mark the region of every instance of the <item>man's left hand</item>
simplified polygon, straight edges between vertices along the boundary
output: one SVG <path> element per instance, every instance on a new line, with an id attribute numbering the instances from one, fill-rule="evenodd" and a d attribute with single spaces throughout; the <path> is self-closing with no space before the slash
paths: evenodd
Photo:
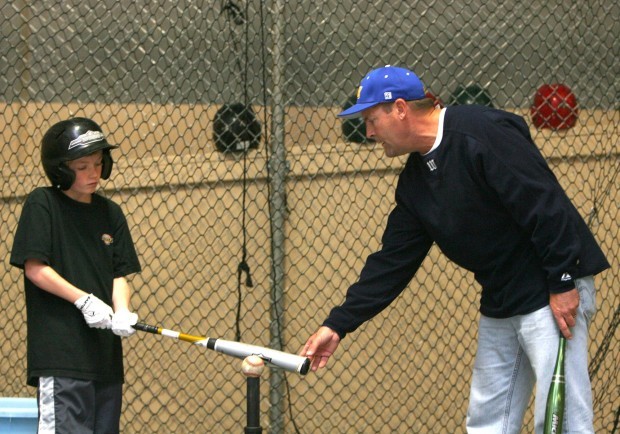
<path id="1" fill-rule="evenodd" d="M 577 289 L 573 289 L 569 291 L 555 294 L 550 294 L 550 307 L 561 332 L 564 337 L 568 339 L 572 339 L 572 335 L 570 328 L 576 325 L 577 310 L 580 300 Z"/>

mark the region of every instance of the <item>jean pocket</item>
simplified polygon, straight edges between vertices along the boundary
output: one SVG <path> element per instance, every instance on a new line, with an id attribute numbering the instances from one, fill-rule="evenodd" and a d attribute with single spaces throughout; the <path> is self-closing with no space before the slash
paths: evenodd
<path id="1" fill-rule="evenodd" d="M 587 276 L 587 277 L 576 279 L 575 282 L 580 298 L 580 308 L 583 312 L 588 322 L 590 321 L 596 311 L 596 291 L 594 285 L 594 280 L 592 276 Z"/>

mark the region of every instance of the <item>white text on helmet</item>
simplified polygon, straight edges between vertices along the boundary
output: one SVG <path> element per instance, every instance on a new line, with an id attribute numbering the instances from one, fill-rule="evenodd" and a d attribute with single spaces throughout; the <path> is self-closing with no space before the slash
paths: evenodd
<path id="1" fill-rule="evenodd" d="M 83 147 L 88 145 L 91 143 L 105 139 L 102 132 L 94 131 L 88 131 L 80 136 L 73 140 L 69 143 L 68 150 L 70 150 L 76 147 Z"/>

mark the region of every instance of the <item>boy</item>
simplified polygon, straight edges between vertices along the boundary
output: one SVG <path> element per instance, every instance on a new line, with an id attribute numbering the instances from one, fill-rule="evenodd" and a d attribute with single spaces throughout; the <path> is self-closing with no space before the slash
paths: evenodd
<path id="1" fill-rule="evenodd" d="M 141 270 L 124 214 L 116 203 L 95 193 L 101 180 L 110 177 L 113 162 L 109 151 L 116 147 L 107 143 L 100 127 L 94 121 L 84 118 L 74 118 L 54 124 L 42 138 L 41 160 L 46 174 L 53 186 L 35 188 L 26 199 L 16 232 L 10 263 L 24 270 L 27 316 L 27 384 L 38 388 L 39 433 L 118 433 L 122 398 L 123 369 L 121 336 L 129 336 L 136 331 L 130 326 L 137 322 L 137 315 L 129 310 L 130 288 L 124 276 Z"/>

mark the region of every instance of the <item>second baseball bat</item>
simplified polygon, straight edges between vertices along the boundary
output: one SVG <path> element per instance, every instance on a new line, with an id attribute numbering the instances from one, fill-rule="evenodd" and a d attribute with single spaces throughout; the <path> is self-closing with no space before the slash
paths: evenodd
<path id="1" fill-rule="evenodd" d="M 556 362 L 552 379 L 549 389 L 547 400 L 544 427 L 544 434 L 561 434 L 562 430 L 565 401 L 565 378 L 564 363 L 566 340 L 563 335 L 560 335 L 559 345 Z"/>

